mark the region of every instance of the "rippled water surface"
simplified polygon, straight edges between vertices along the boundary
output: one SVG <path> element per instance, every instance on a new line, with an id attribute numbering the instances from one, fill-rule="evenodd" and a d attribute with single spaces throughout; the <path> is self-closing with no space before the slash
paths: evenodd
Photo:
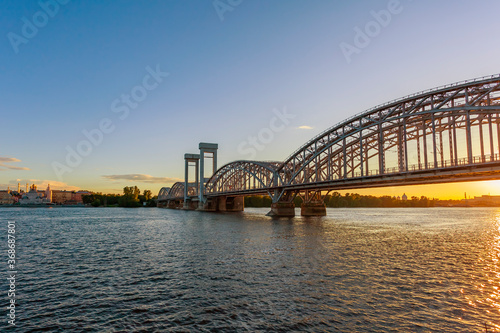
<path id="1" fill-rule="evenodd" d="M 18 259 L 17 296 L 18 332 L 265 332 L 269 331 L 352 332 L 500 332 L 500 210 L 488 208 L 374 209 L 328 209 L 328 216 L 321 218 L 301 218 L 273 220 L 264 216 L 267 210 L 247 208 L 242 214 L 219 214 L 161 209 L 81 208 L 6 208 L 0 210 L 2 262 L 6 273 L 7 220 L 16 221 Z M 6 304 L 7 283 L 3 282 L 0 299 Z M 5 326 L 7 310 L 2 305 L 2 319 Z"/>

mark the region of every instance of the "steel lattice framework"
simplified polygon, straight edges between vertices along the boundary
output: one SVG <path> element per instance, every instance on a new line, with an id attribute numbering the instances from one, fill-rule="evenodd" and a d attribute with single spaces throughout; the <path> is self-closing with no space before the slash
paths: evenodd
<path id="1" fill-rule="evenodd" d="M 158 200 L 165 200 L 169 198 L 168 193 L 169 195 L 170 189 L 169 187 L 162 187 L 159 192 L 158 196 Z"/>
<path id="2" fill-rule="evenodd" d="M 284 193 L 292 191 L 337 189 L 489 179 L 500 178 L 500 76 L 496 75 L 445 86 L 418 93 L 375 107 L 335 125 L 312 139 L 298 149 L 283 162 L 238 161 L 227 164 L 215 172 L 206 185 L 205 196 L 267 193 L 277 202 Z M 174 192 L 174 188 L 181 186 L 177 182 L 169 193 L 169 198 L 181 197 L 184 191 Z"/>
<path id="3" fill-rule="evenodd" d="M 422 170 L 436 169 L 498 160 L 498 148 L 500 144 L 500 76 L 495 76 L 444 87 L 413 95 L 376 107 L 336 125 L 309 141 L 286 159 L 280 170 L 285 185 L 327 181 L 332 180 Z M 474 143 L 480 147 L 477 157 L 473 153 Z M 494 143 L 495 134 L 498 142 Z M 484 144 L 487 138 L 489 145 Z M 473 137 L 480 141 L 474 142 Z M 474 135 L 474 130 L 480 135 Z"/>
<path id="4" fill-rule="evenodd" d="M 273 185 L 277 173 L 283 162 L 269 161 L 265 162 L 251 161 L 236 161 L 225 165 L 219 169 L 208 181 L 206 187 L 206 193 L 232 193 L 236 192 L 255 193 L 267 192 Z"/>
<path id="5" fill-rule="evenodd" d="M 184 190 L 185 186 L 184 182 L 176 182 L 171 188 L 168 192 L 167 196 L 163 198 L 163 200 L 170 199 L 183 198 L 184 196 Z M 188 186 L 188 196 L 196 196 L 198 191 L 197 192 L 196 184 L 194 183 L 189 183 Z M 160 197 L 157 199 L 160 200 Z"/>

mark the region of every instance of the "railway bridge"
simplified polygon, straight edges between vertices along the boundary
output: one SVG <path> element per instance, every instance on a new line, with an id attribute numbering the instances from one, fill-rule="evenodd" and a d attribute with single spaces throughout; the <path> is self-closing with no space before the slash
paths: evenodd
<path id="1" fill-rule="evenodd" d="M 416 93 L 372 108 L 349 118 L 329 128 L 304 144 L 283 161 L 258 161 L 240 160 L 229 163 L 217 169 L 217 143 L 199 143 L 199 154 L 185 154 L 185 181 L 176 183 L 170 188 L 161 188 L 158 197 L 158 207 L 193 209 L 209 211 L 240 211 L 244 210 L 243 197 L 249 195 L 269 195 L 272 200 L 270 216 L 295 216 L 295 207 L 293 201 L 298 194 L 302 199 L 301 214 L 307 216 L 326 215 L 326 210 L 323 198 L 329 191 L 375 187 L 500 179 L 500 74 L 464 81 Z M 207 157 L 212 159 L 212 167 L 215 171 L 210 178 L 205 178 L 204 162 Z M 195 167 L 196 178 L 191 183 L 188 178 L 189 167 Z"/>

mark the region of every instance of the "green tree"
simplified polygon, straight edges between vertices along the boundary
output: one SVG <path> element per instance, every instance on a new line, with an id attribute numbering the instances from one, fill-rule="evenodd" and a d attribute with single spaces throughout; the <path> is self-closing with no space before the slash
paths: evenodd
<path id="1" fill-rule="evenodd" d="M 128 187 L 124 187 L 123 191 L 123 195 L 119 200 L 119 206 L 124 207 L 138 207 L 140 204 L 138 197 L 139 197 L 140 191 L 138 187 L 137 186 L 131 187 L 126 186 Z"/>
<path id="2" fill-rule="evenodd" d="M 148 201 L 152 199 L 152 192 L 149 190 L 144 190 L 143 194 L 144 196 L 146 201 Z"/>
<path id="3" fill-rule="evenodd" d="M 138 196 L 140 195 L 140 189 L 136 186 L 134 186 L 133 192 L 133 196 L 134 200 L 138 200 Z"/>
<path id="4" fill-rule="evenodd" d="M 91 194 L 87 195 L 82 195 L 82 200 L 84 204 L 90 204 L 95 200 L 95 196 L 94 194 Z"/>

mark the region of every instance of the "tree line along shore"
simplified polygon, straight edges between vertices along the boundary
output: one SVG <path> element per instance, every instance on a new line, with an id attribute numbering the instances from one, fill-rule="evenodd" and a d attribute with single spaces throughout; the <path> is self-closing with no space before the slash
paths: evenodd
<path id="1" fill-rule="evenodd" d="M 324 196 L 324 201 L 326 206 L 332 208 L 367 207 L 383 207 L 387 208 L 396 207 L 459 207 L 482 206 L 498 207 L 500 205 L 495 202 L 479 202 L 473 199 L 469 200 L 441 200 L 424 196 L 407 198 L 384 196 L 361 195 L 356 193 L 348 193 L 342 194 L 338 192 L 334 192 Z M 137 186 L 123 188 L 123 194 L 110 194 L 94 193 L 82 196 L 83 203 L 88 206 L 99 207 L 156 207 L 157 196 L 153 196 L 151 190 L 145 190 L 141 192 Z M 258 195 L 253 196 L 245 196 L 244 201 L 245 207 L 271 207 L 272 202 L 270 196 Z M 295 207 L 300 207 L 303 201 L 302 197 L 298 196 L 294 200 Z"/>

